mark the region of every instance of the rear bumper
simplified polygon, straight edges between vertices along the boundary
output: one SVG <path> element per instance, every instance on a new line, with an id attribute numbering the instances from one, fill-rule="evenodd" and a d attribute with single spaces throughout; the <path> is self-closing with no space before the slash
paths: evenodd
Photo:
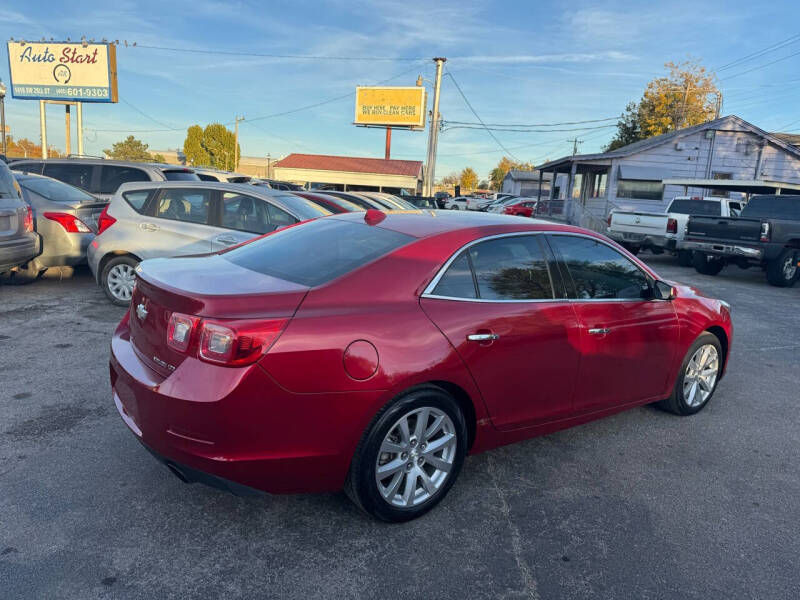
<path id="1" fill-rule="evenodd" d="M 765 257 L 763 248 L 721 242 L 705 241 L 694 241 L 688 240 L 682 242 L 679 247 L 685 250 L 696 251 L 718 256 L 726 256 L 756 260 L 761 260 Z"/>
<path id="2" fill-rule="evenodd" d="M 166 378 L 153 371 L 139 358 L 130 341 L 127 323 L 123 321 L 112 339 L 110 370 L 113 398 L 121 418 L 136 437 L 175 472 L 183 473 L 186 480 L 207 483 L 226 489 L 242 486 L 271 493 L 321 492 L 342 489 L 348 470 L 351 457 L 378 396 L 378 392 L 343 394 L 294 394 L 282 388 L 258 365 L 241 368 L 220 367 L 188 357 Z"/>
<path id="3" fill-rule="evenodd" d="M 35 260 L 41 267 L 72 266 L 83 264 L 87 262 L 87 251 L 91 242 L 94 238 L 94 233 L 86 233 L 82 234 L 66 232 L 55 240 L 47 239 L 42 254 Z"/>
<path id="4" fill-rule="evenodd" d="M 17 238 L 0 243 L 0 273 L 17 266 L 23 265 L 40 254 L 42 249 L 41 237 L 36 233 L 30 233 L 21 238 Z"/>
<path id="5" fill-rule="evenodd" d="M 670 249 L 674 248 L 674 238 L 670 238 L 660 235 L 642 234 L 630 232 L 623 232 L 607 230 L 607 236 L 617 242 L 644 247 L 652 246 Z"/>

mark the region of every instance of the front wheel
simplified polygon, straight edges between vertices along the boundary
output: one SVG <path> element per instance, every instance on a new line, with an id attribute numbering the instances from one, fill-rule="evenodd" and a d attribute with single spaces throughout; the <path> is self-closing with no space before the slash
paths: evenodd
<path id="1" fill-rule="evenodd" d="M 766 272 L 768 283 L 774 286 L 781 287 L 788 287 L 794 284 L 798 275 L 798 261 L 795 255 L 796 250 L 791 248 L 785 248 L 777 258 L 767 263 L 766 268 Z"/>
<path id="2" fill-rule="evenodd" d="M 375 418 L 365 433 L 353 457 L 345 491 L 358 507 L 376 518 L 391 522 L 407 521 L 418 517 L 432 509 L 447 493 L 459 474 L 466 453 L 467 429 L 463 414 L 455 399 L 439 387 L 426 387 L 414 390 L 390 402 Z"/>
<path id="3" fill-rule="evenodd" d="M 693 264 L 696 271 L 701 274 L 714 276 L 718 275 L 725 265 L 724 260 L 719 258 L 714 258 L 702 252 L 693 252 Z"/>
<path id="4" fill-rule="evenodd" d="M 691 250 L 679 250 L 677 253 L 677 260 L 679 265 L 685 267 L 692 266 L 693 262 L 693 254 Z"/>
<path id="5" fill-rule="evenodd" d="M 456 204 L 452 204 L 450 208 L 452 210 L 459 210 L 459 206 Z"/>
<path id="6" fill-rule="evenodd" d="M 120 256 L 110 260 L 103 269 L 101 275 L 101 285 L 108 299 L 117 306 L 129 306 L 133 290 L 135 279 L 135 269 L 138 264 L 137 260 L 131 256 Z"/>
<path id="7" fill-rule="evenodd" d="M 663 401 L 659 402 L 659 406 L 668 411 L 683 416 L 695 414 L 704 408 L 710 400 L 716 388 L 722 368 L 723 357 L 721 343 L 716 336 L 708 332 L 703 332 L 689 349 L 683 361 L 676 381 L 671 396 Z"/>

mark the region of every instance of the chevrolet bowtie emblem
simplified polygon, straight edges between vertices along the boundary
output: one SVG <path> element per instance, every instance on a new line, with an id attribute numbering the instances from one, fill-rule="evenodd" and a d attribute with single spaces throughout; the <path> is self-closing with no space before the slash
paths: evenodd
<path id="1" fill-rule="evenodd" d="M 140 321 L 145 321 L 144 320 L 147 316 L 148 312 L 144 304 L 142 303 L 141 303 L 137 305 L 136 309 L 136 313 Z"/>

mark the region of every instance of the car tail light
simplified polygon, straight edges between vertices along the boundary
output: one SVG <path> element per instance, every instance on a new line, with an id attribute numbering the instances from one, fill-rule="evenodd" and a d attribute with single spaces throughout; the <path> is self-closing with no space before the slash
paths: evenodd
<path id="1" fill-rule="evenodd" d="M 167 345 L 177 351 L 184 352 L 188 350 L 195 323 L 197 319 L 193 317 L 179 313 L 172 313 L 168 322 L 167 335 Z"/>
<path id="2" fill-rule="evenodd" d="M 760 242 L 770 242 L 770 224 L 767 222 L 762 222 L 761 226 L 760 237 Z"/>
<path id="3" fill-rule="evenodd" d="M 75 216 L 67 213 L 50 212 L 46 212 L 42 215 L 48 219 L 59 223 L 67 233 L 89 233 L 92 231 L 85 223 Z"/>
<path id="4" fill-rule="evenodd" d="M 33 214 L 32 209 L 30 205 L 26 205 L 25 209 L 25 213 L 23 221 L 23 231 L 27 233 L 28 232 L 33 232 L 34 230 Z"/>
<path id="5" fill-rule="evenodd" d="M 167 335 L 167 344 L 176 351 L 196 356 L 203 361 L 229 366 L 241 366 L 254 363 L 268 350 L 277 339 L 287 324 L 288 319 L 276 319 L 265 321 L 242 320 L 220 321 L 207 320 L 179 313 L 173 313 L 168 324 Z"/>
<path id="6" fill-rule="evenodd" d="M 677 219 L 673 218 L 668 218 L 667 224 L 666 227 L 666 232 L 668 233 L 677 234 Z"/>
<path id="7" fill-rule="evenodd" d="M 107 204 L 101 213 L 98 218 L 97 224 L 98 228 L 97 235 L 99 235 L 102 233 L 115 223 L 116 223 L 116 219 L 108 214 L 108 206 Z"/>

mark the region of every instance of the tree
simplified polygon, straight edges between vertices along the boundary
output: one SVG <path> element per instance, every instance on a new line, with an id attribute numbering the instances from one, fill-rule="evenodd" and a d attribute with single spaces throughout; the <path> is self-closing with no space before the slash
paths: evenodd
<path id="1" fill-rule="evenodd" d="M 451 173 L 441 178 L 441 184 L 445 186 L 453 186 L 458 184 L 460 179 L 458 173 Z"/>
<path id="2" fill-rule="evenodd" d="M 490 173 L 489 177 L 492 189 L 497 190 L 502 189 L 502 182 L 509 171 L 513 169 L 520 170 L 531 171 L 535 169 L 534 165 L 530 163 L 520 162 L 514 161 L 504 155 L 500 160 L 497 165 Z"/>
<path id="3" fill-rule="evenodd" d="M 211 166 L 215 168 L 227 170 L 234 168 L 235 154 L 235 134 L 220 123 L 208 124 L 204 129 L 198 125 L 194 125 L 188 128 L 183 150 L 188 162 L 195 166 Z"/>
<path id="4" fill-rule="evenodd" d="M 665 66 L 669 72 L 667 76 L 657 78 L 649 82 L 639 103 L 629 103 L 618 124 L 618 131 L 607 147 L 609 151 L 633 142 L 709 121 L 715 117 L 720 96 L 716 83 L 716 75 L 707 71 L 698 61 L 688 60 L 680 63 L 667 62 Z"/>
<path id="5" fill-rule="evenodd" d="M 22 138 L 15 140 L 13 136 L 7 134 L 7 156 L 10 158 L 36 158 L 41 157 L 42 153 L 41 145 L 34 142 L 26 138 Z M 48 156 L 52 158 L 63 156 L 54 146 L 48 146 Z"/>
<path id="6" fill-rule="evenodd" d="M 605 148 L 605 151 L 611 151 L 642 139 L 639 114 L 639 105 L 635 102 L 630 102 L 626 107 L 625 112 L 621 115 L 617 125 L 617 134 Z"/>
<path id="7" fill-rule="evenodd" d="M 484 180 L 481 180 L 478 184 L 478 189 L 485 190 L 489 188 L 489 184 L 488 181 Z"/>
<path id="8" fill-rule="evenodd" d="M 478 177 L 475 171 L 470 167 L 465 167 L 462 171 L 459 178 L 460 184 L 463 189 L 472 190 L 476 188 L 478 181 Z"/>
<path id="9" fill-rule="evenodd" d="M 130 161 L 153 161 L 154 157 L 147 151 L 148 145 L 137 139 L 133 135 L 129 135 L 125 140 L 113 144 L 111 150 L 104 150 L 105 154 L 114 159 Z"/>

